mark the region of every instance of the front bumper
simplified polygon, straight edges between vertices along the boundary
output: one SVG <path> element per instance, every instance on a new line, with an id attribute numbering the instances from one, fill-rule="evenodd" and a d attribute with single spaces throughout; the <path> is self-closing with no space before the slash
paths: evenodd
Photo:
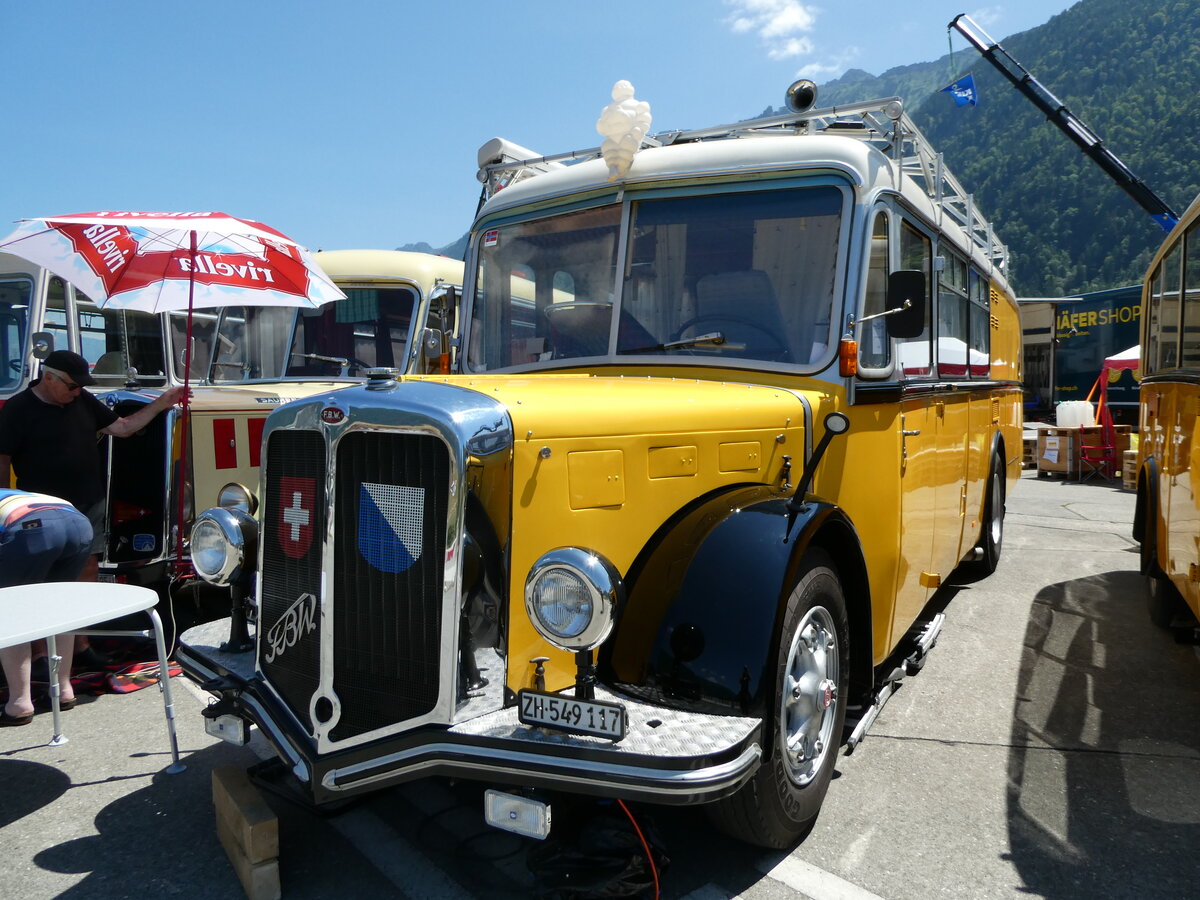
<path id="1" fill-rule="evenodd" d="M 624 703 L 628 714 L 628 735 L 620 743 L 520 724 L 515 705 L 447 727 L 427 727 L 343 751 L 321 755 L 295 718 L 254 671 L 254 653 L 228 654 L 219 649 L 229 632 L 228 619 L 191 629 L 183 634 L 176 657 L 187 674 L 232 705 L 231 711 L 257 726 L 318 805 L 426 776 L 460 777 L 500 785 L 516 785 L 674 805 L 710 802 L 733 793 L 753 774 L 762 759 L 760 718 L 715 716 L 669 709 L 615 695 L 598 686 L 596 698 Z"/>

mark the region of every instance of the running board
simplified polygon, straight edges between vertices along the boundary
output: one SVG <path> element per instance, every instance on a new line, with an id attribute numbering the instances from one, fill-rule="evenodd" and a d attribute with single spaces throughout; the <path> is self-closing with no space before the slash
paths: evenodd
<path id="1" fill-rule="evenodd" d="M 875 691 L 874 700 L 859 719 L 846 743 L 845 755 L 850 755 L 862 741 L 887 702 L 896 691 L 905 677 L 915 675 L 923 668 L 929 652 L 935 645 L 945 621 L 945 615 L 939 612 L 927 623 L 915 640 L 915 649 L 894 670 L 883 679 L 883 684 Z"/>

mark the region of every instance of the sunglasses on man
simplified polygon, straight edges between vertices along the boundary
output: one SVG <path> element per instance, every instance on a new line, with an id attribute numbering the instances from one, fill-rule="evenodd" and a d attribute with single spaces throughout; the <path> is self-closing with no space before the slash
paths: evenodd
<path id="1" fill-rule="evenodd" d="M 59 381 L 70 391 L 74 392 L 82 389 L 82 386 L 54 372 L 47 371 L 47 373 Z"/>

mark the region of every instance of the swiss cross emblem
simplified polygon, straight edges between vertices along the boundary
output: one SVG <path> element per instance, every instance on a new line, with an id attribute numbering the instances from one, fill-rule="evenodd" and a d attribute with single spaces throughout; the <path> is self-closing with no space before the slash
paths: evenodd
<path id="1" fill-rule="evenodd" d="M 279 486 L 279 515 L 276 532 L 280 547 L 285 555 L 292 558 L 300 558 L 307 554 L 312 544 L 316 486 L 316 479 L 300 477 L 282 477 Z"/>

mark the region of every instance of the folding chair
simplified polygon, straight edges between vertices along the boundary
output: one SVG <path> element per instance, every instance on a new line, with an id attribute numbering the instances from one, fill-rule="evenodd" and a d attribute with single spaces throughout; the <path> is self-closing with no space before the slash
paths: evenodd
<path id="1" fill-rule="evenodd" d="M 1080 442 L 1079 455 L 1080 461 L 1078 481 L 1083 482 L 1098 476 L 1106 480 L 1112 480 L 1116 471 L 1116 434 L 1111 415 L 1107 402 L 1107 370 L 1102 369 L 1101 373 L 1087 399 L 1091 400 L 1099 388 L 1097 415 L 1097 422 L 1100 427 L 1100 444 L 1088 444 L 1086 440 L 1085 428 L 1080 428 Z"/>

